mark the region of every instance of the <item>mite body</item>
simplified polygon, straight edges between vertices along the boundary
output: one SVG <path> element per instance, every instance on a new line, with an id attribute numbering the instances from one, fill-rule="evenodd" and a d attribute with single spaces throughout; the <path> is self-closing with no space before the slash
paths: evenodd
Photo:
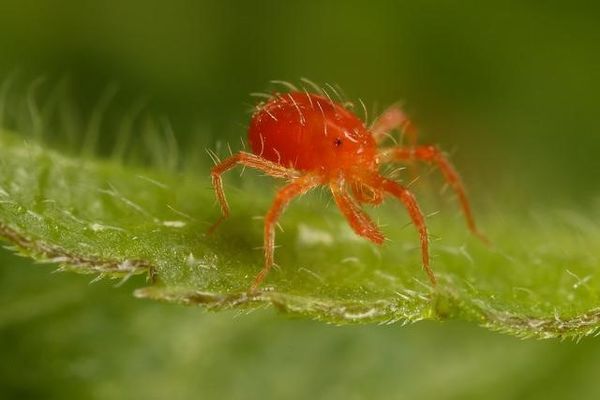
<path id="1" fill-rule="evenodd" d="M 292 92 L 280 96 L 267 103 L 253 116 L 249 128 L 249 140 L 254 154 L 285 167 L 304 172 L 313 172 L 335 179 L 334 175 L 369 174 L 377 169 L 377 146 L 374 138 L 358 117 L 340 105 L 322 96 L 300 92 Z"/>
<path id="2" fill-rule="evenodd" d="M 264 219 L 264 266 L 253 282 L 250 291 L 255 291 L 267 275 L 274 263 L 275 226 L 283 210 L 292 199 L 318 186 L 325 185 L 330 189 L 336 204 L 355 233 L 377 244 L 383 243 L 385 237 L 361 207 L 363 203 L 379 205 L 386 195 L 394 197 L 404 205 L 419 235 L 423 268 L 434 286 L 437 280 L 430 266 L 428 233 L 423 215 L 413 195 L 406 187 L 381 175 L 379 169 L 382 164 L 421 161 L 433 164 L 439 168 L 447 182 L 458 196 L 461 208 L 471 231 L 481 237 L 476 228 L 465 190 L 459 175 L 440 150 L 433 146 L 416 146 L 415 134 L 410 121 L 398 106 L 391 106 L 369 127 L 352 112 L 325 95 L 303 91 L 292 91 L 287 93 L 275 94 L 257 108 L 249 125 L 248 137 L 253 153 L 240 152 L 215 165 L 211 172 L 213 186 L 222 211 L 222 217 L 212 226 L 211 231 L 229 215 L 229 209 L 223 190 L 221 175 L 238 164 L 258 169 L 271 176 L 287 180 L 287 184 L 278 190 L 273 203 Z M 380 148 L 379 145 L 392 130 L 402 130 L 411 135 L 413 143 L 408 146 L 396 146 Z"/>

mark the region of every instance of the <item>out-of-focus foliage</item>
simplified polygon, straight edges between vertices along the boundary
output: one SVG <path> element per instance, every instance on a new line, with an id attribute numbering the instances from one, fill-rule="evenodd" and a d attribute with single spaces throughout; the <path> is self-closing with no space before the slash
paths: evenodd
<path id="1" fill-rule="evenodd" d="M 598 5 L 467 0 L 459 4 L 450 0 L 424 0 L 411 2 L 377 1 L 366 3 L 361 0 L 317 2 L 172 1 L 168 6 L 159 1 L 91 1 L 63 0 L 46 4 L 31 0 L 3 0 L 0 16 L 1 71 L 48 78 L 49 83 L 66 76 L 77 96 L 77 106 L 89 113 L 111 81 L 119 85 L 119 91 L 110 108 L 123 114 L 139 97 L 150 96 L 151 106 L 172 118 L 179 138 L 192 134 L 208 135 L 212 140 L 229 141 L 236 147 L 244 131 L 250 100 L 248 93 L 264 90 L 271 79 L 298 80 L 303 75 L 317 82 L 337 82 L 351 98 L 362 97 L 367 105 L 379 109 L 402 99 L 429 141 L 439 142 L 444 148 L 457 150 L 455 156 L 469 183 L 480 182 L 489 189 L 489 182 L 507 185 L 517 192 L 534 192 L 532 203 L 541 193 L 562 201 L 597 195 L 598 190 L 589 179 L 591 172 L 600 170 L 596 98 L 600 89 L 599 52 Z M 503 202 L 514 197 L 494 192 Z M 109 137 L 117 132 L 108 130 L 102 134 Z"/>
<path id="2" fill-rule="evenodd" d="M 305 399 L 372 398 L 450 399 L 481 398 L 491 399 L 524 398 L 562 399 L 570 397 L 597 398 L 600 394 L 596 379 L 600 346 L 597 340 L 585 338 L 582 342 L 522 341 L 460 323 L 425 322 L 401 328 L 397 326 L 348 326 L 341 328 L 304 320 L 290 320 L 263 310 L 248 315 L 231 312 L 205 313 L 198 309 L 133 300 L 129 294 L 134 287 L 144 283 L 142 278 L 134 278 L 118 290 L 106 281 L 90 284 L 74 274 L 54 274 L 50 285 L 46 266 L 35 266 L 2 252 L 0 275 L 0 338 L 2 357 L 0 364 L 0 386 L 3 398 L 90 398 L 97 399 L 226 398 L 230 399 L 269 398 Z"/>

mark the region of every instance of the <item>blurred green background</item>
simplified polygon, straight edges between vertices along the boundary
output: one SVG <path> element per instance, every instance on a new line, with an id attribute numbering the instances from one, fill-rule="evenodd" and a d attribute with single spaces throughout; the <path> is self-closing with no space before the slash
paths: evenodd
<path id="1" fill-rule="evenodd" d="M 148 110 L 169 116 L 182 143 L 200 138 L 206 143 L 240 142 L 253 100 L 247 94 L 267 89 L 272 78 L 298 82 L 300 77 L 339 84 L 352 100 L 360 97 L 376 110 L 401 99 L 422 131 L 424 141 L 437 143 L 452 152 L 482 213 L 498 204 L 535 208 L 541 204 L 584 209 L 598 202 L 600 73 L 600 8 L 571 2 L 489 1 L 261 1 L 63 1 L 0 0 L 0 77 L 14 73 L 25 84 L 44 76 L 38 100 L 43 103 L 56 83 L 66 79 L 82 120 L 88 119 L 103 92 L 115 82 L 119 89 L 108 114 L 123 117 L 140 98 L 149 98 Z M 86 277 L 55 274 L 3 252 L 0 256 L 0 398 L 309 398 L 598 398 L 600 388 L 597 384 L 600 342 L 587 338 L 581 344 L 521 341 L 457 323 L 423 323 L 408 327 L 331 327 L 312 322 L 291 320 L 266 310 L 249 315 L 205 314 L 201 310 L 139 301 L 130 296 L 132 287 L 144 284 L 140 279 L 115 289 L 108 283 L 89 285 Z M 115 132 L 105 127 L 101 145 L 109 149 Z"/>

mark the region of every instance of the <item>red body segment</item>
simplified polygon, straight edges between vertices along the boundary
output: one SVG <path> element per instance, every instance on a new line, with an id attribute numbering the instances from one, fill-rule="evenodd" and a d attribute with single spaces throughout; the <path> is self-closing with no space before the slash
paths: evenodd
<path id="1" fill-rule="evenodd" d="M 377 147 L 374 139 L 361 120 L 341 105 L 324 96 L 303 92 L 292 92 L 275 96 L 265 104 L 253 115 L 249 128 L 249 140 L 254 154 L 286 167 L 302 171 L 321 171 L 329 175 L 336 175 L 340 171 L 360 173 L 376 171 L 377 165 Z"/>

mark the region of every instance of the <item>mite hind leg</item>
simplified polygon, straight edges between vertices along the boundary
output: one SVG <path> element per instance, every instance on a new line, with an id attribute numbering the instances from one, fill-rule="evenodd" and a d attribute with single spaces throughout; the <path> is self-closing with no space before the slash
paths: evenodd
<path id="1" fill-rule="evenodd" d="M 397 198 L 406 208 L 413 224 L 416 228 L 419 234 L 421 247 L 423 269 L 424 269 L 433 285 L 436 285 L 436 278 L 430 266 L 429 247 L 429 242 L 428 233 L 424 217 L 414 196 L 410 191 L 401 185 L 391 180 L 383 178 L 380 183 L 381 188 L 389 194 Z"/>
<path id="2" fill-rule="evenodd" d="M 417 146 L 412 148 L 402 147 L 394 147 L 382 150 L 380 154 L 381 163 L 392 162 L 423 161 L 427 163 L 432 164 L 440 170 L 445 180 L 458 197 L 461 208 L 466 220 L 468 227 L 473 234 L 485 242 L 488 242 L 484 235 L 477 229 L 469 201 L 467 196 L 465 187 L 459 174 L 441 150 L 434 146 Z"/>
<path id="3" fill-rule="evenodd" d="M 275 228 L 278 220 L 286 207 L 292 199 L 301 195 L 322 183 L 320 178 L 310 175 L 305 175 L 296 179 L 279 190 L 271 207 L 265 216 L 264 227 L 264 266 L 255 279 L 251 287 L 250 291 L 255 292 L 260 284 L 262 283 L 271 269 L 274 263 L 275 233 Z"/>
<path id="4" fill-rule="evenodd" d="M 211 233 L 229 216 L 229 206 L 223 189 L 222 174 L 233 168 L 239 164 L 260 170 L 269 175 L 277 178 L 292 179 L 298 176 L 298 173 L 294 170 L 283 167 L 280 165 L 258 156 L 251 153 L 243 152 L 239 152 L 218 163 L 212 168 L 211 173 L 212 184 L 222 212 L 221 217 L 209 228 L 208 232 Z"/>

